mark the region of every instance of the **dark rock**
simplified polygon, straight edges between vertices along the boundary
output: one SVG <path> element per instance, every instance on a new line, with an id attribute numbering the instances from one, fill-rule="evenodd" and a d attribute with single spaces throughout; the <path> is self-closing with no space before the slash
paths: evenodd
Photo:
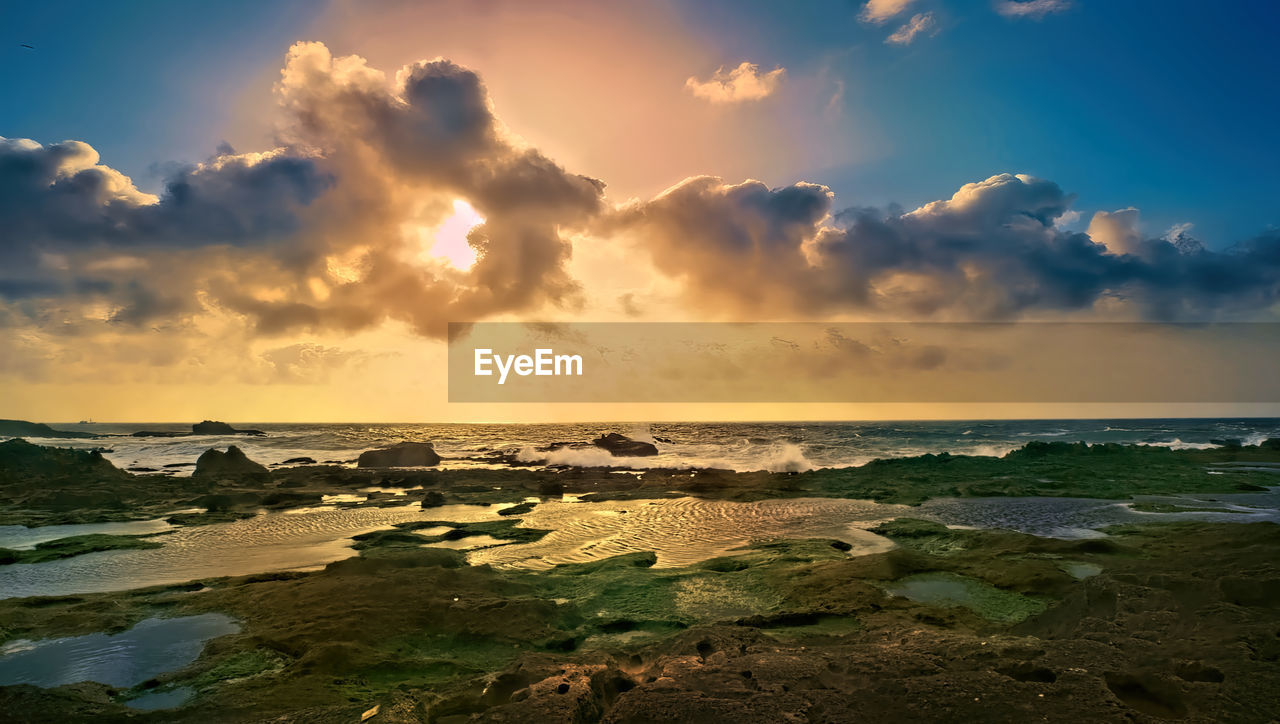
<path id="1" fill-rule="evenodd" d="M 521 516 L 531 511 L 538 504 L 533 502 L 523 502 L 521 503 L 498 511 L 498 516 Z"/>
<path id="2" fill-rule="evenodd" d="M 193 477 L 226 477 L 261 476 L 269 474 L 267 468 L 251 460 L 237 446 L 229 446 L 225 453 L 215 449 L 209 449 L 198 458 Z"/>
<path id="3" fill-rule="evenodd" d="M 1235 438 L 1231 438 L 1227 439 L 1211 439 L 1209 443 L 1227 448 L 1238 449 L 1243 447 L 1243 441 Z"/>
<path id="4" fill-rule="evenodd" d="M 616 433 L 607 433 L 592 441 L 592 444 L 608 451 L 614 456 L 625 457 L 633 457 L 654 456 L 658 454 L 658 449 L 653 444 L 641 441 L 634 440 L 624 435 Z"/>
<path id="5" fill-rule="evenodd" d="M 1280 438 L 1268 438 L 1259 445 L 1260 448 L 1271 450 L 1280 450 Z"/>
<path id="6" fill-rule="evenodd" d="M 360 455 L 357 461 L 358 467 L 405 467 L 434 466 L 440 463 L 441 457 L 435 452 L 431 443 L 413 442 L 403 442 L 389 448 L 366 451 Z"/>
<path id="7" fill-rule="evenodd" d="M 127 479 L 132 477 L 115 467 L 96 450 L 89 451 L 39 446 L 20 439 L 13 439 L 0 443 L 0 480 L 6 480 L 11 476 L 30 485 L 47 478 L 56 478 L 60 481 L 79 482 L 102 479 Z"/>
<path id="8" fill-rule="evenodd" d="M 191 432 L 171 431 L 140 431 L 132 433 L 132 437 L 156 437 L 171 438 L 198 435 L 240 435 L 263 436 L 267 434 L 261 430 L 245 429 L 237 429 L 224 422 L 205 420 L 199 423 L 193 424 Z"/>
<path id="9" fill-rule="evenodd" d="M 56 430 L 42 423 L 36 423 L 20 420 L 0 419 L 0 437 L 26 437 L 49 438 L 80 439 L 97 437 L 97 435 L 87 433 Z"/>
<path id="10" fill-rule="evenodd" d="M 420 507 L 425 508 L 439 507 L 445 505 L 445 498 L 439 491 L 428 491 L 420 503 Z"/>
<path id="11" fill-rule="evenodd" d="M 279 464 L 286 465 L 291 465 L 295 464 L 306 465 L 312 465 L 316 464 L 316 460 L 310 457 L 304 457 L 297 457 L 288 459 Z"/>
<path id="12" fill-rule="evenodd" d="M 192 435 L 231 435 L 236 434 L 260 436 L 265 436 L 264 432 L 259 430 L 245 429 L 237 429 L 224 422 L 205 420 L 199 423 L 193 424 L 192 429 Z"/>

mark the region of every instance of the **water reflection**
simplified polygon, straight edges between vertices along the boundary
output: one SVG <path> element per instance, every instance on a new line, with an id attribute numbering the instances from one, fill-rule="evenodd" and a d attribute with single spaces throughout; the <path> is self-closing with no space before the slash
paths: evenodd
<path id="1" fill-rule="evenodd" d="M 852 544 L 854 554 L 878 552 L 893 547 L 889 540 L 864 530 L 888 518 L 908 514 L 908 507 L 854 500 L 795 498 L 745 503 L 687 498 L 675 499 L 568 503 L 553 501 L 539 505 L 523 517 L 520 526 L 552 531 L 538 542 L 477 550 L 467 557 L 472 564 L 486 563 L 501 567 L 545 569 L 558 564 L 586 562 L 633 552 L 654 551 L 658 568 L 688 565 L 726 554 L 751 542 L 785 538 L 834 538 Z"/>
<path id="2" fill-rule="evenodd" d="M 30 684 L 45 688 L 85 681 L 93 681 L 120 688 L 131 687 L 166 672 L 182 668 L 196 659 L 207 640 L 240 631 L 238 624 L 226 615 L 211 613 L 193 616 L 165 619 L 153 618 L 142 621 L 127 631 L 116 634 L 97 633 L 80 636 L 33 641 L 22 640 L 10 642 L 0 649 L 0 685 Z"/>
<path id="3" fill-rule="evenodd" d="M 344 508 L 323 506 L 266 514 L 226 523 L 176 528 L 160 540 L 161 548 L 103 551 L 45 563 L 0 566 L 0 598 L 88 593 L 179 583 L 203 578 L 311 568 L 355 555 L 350 546 L 352 536 L 390 527 L 396 523 L 425 520 L 476 522 L 496 519 L 500 506 L 453 505 L 427 509 L 416 506 Z"/>

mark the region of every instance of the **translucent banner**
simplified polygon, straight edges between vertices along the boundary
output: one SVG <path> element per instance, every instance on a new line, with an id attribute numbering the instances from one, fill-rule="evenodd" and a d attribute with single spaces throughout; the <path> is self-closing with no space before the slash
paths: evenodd
<path id="1" fill-rule="evenodd" d="M 454 402 L 1272 402 L 1280 401 L 1280 323 L 1014 323 L 458 323 L 450 324 L 448 398 Z"/>

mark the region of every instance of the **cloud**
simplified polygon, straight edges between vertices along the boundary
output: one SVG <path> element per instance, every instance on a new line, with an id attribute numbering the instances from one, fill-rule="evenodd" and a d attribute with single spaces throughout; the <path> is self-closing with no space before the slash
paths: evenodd
<path id="1" fill-rule="evenodd" d="M 564 269 L 572 248 L 560 233 L 584 226 L 603 209 L 603 182 L 571 173 L 513 136 L 498 120 L 479 75 L 446 60 L 413 62 L 390 77 L 357 56 L 335 57 L 321 43 L 298 43 L 291 48 L 275 90 L 279 102 L 278 147 L 261 153 L 237 153 L 225 146 L 210 160 L 173 171 L 159 197 L 140 192 L 128 177 L 103 164 L 91 146 L 75 140 L 46 146 L 24 139 L 0 139 L 0 303 L 10 324 L 36 323 L 56 307 L 78 330 L 100 325 L 184 324 L 195 315 L 216 311 L 239 315 L 260 334 L 332 330 L 349 332 L 396 320 L 425 336 L 443 336 L 445 321 L 577 303 L 579 286 Z M 461 198 L 484 219 L 466 238 L 478 256 L 474 265 L 463 271 L 429 259 L 421 230 L 437 228 Z"/>
<path id="2" fill-rule="evenodd" d="M 1054 183 L 1024 175 L 1002 174 L 962 187 L 950 197 L 905 213 L 901 209 L 850 208 L 834 213 L 834 197 L 826 187 L 807 183 L 771 188 L 755 180 L 731 185 L 711 176 L 688 179 L 651 200 L 622 208 L 610 223 L 651 254 L 657 269 L 682 282 L 688 300 L 706 315 L 767 320 L 850 314 L 912 319 L 993 320 L 1077 312 L 1101 315 L 1116 306 L 1121 314 L 1159 320 L 1249 317 L 1264 313 L 1280 299 L 1280 233 L 1270 232 L 1226 252 L 1184 251 L 1167 241 L 1136 236 L 1136 211 L 1095 215 L 1099 239 L 1057 227 L 1073 199 Z"/>
<path id="3" fill-rule="evenodd" d="M 1141 251 L 1143 239 L 1139 230 L 1140 213 L 1138 209 L 1130 207 L 1112 212 L 1099 211 L 1094 214 L 1087 230 L 1088 235 L 1096 242 L 1106 247 L 1113 254 L 1135 254 Z"/>
<path id="4" fill-rule="evenodd" d="M 1047 15 L 1064 11 L 1072 6 L 1070 0 L 997 0 L 995 7 L 996 12 L 1005 17 L 1040 19 Z"/>
<path id="5" fill-rule="evenodd" d="M 728 72 L 722 66 L 708 79 L 703 81 L 691 76 L 686 81 L 686 87 L 697 97 L 713 103 L 735 103 L 760 100 L 772 94 L 779 87 L 786 70 L 780 67 L 762 74 L 758 65 L 748 62 L 744 62 Z"/>
<path id="6" fill-rule="evenodd" d="M 886 44 L 907 45 L 914 41 L 916 37 L 923 33 L 936 34 L 936 23 L 932 13 L 916 14 L 905 24 L 885 39 Z"/>
<path id="7" fill-rule="evenodd" d="M 864 22 L 879 24 L 883 23 L 906 10 L 915 0 L 868 0 L 859 15 L 859 19 Z"/>

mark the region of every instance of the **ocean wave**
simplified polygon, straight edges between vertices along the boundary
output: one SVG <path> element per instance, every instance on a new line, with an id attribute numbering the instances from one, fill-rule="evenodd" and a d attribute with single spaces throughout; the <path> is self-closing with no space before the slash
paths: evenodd
<path id="1" fill-rule="evenodd" d="M 805 455 L 800 446 L 790 443 L 785 443 L 777 447 L 776 451 L 766 459 L 761 469 L 771 472 L 802 472 L 812 470 L 816 467 Z"/>
<path id="2" fill-rule="evenodd" d="M 1179 438 L 1175 438 L 1170 441 L 1154 441 L 1146 444 L 1153 446 L 1166 447 L 1175 450 L 1197 449 L 1197 450 L 1218 448 L 1219 444 L 1209 443 L 1184 442 Z"/>

